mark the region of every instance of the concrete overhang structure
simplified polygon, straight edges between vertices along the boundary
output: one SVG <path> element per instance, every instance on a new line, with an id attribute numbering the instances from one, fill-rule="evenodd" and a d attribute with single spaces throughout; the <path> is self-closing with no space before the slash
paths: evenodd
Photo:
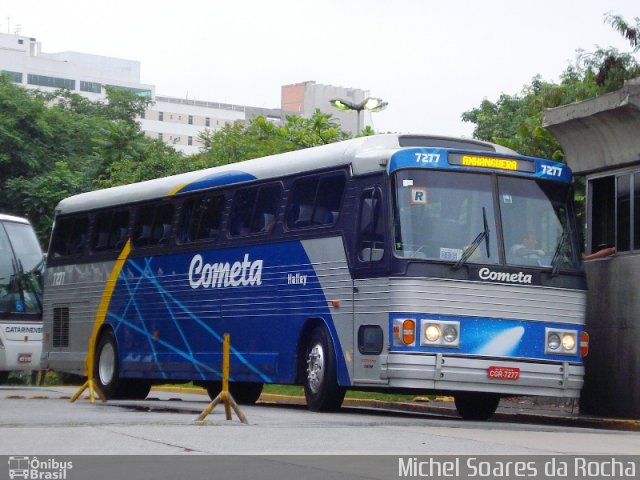
<path id="1" fill-rule="evenodd" d="M 603 170 L 619 169 L 640 161 L 640 77 L 626 82 L 621 89 L 589 100 L 547 110 L 544 115 L 543 125 L 553 133 L 564 150 L 566 162 L 576 174 L 588 175 Z"/>

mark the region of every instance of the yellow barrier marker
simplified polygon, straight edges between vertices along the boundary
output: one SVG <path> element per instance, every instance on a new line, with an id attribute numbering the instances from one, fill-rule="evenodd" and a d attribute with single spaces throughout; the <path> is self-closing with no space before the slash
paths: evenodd
<path id="1" fill-rule="evenodd" d="M 92 334 L 89 340 L 87 355 L 85 361 L 85 373 L 87 380 L 75 394 L 71 397 L 70 402 L 74 403 L 87 388 L 89 391 L 89 399 L 91 403 L 95 403 L 96 394 L 103 402 L 107 402 L 104 394 L 93 379 L 94 368 L 95 364 L 95 352 L 97 336 L 106 317 L 110 301 L 114 291 L 118 277 L 131 250 L 131 240 L 129 239 L 126 243 L 118 258 L 105 286 L 94 324 Z"/>
<path id="2" fill-rule="evenodd" d="M 226 417 L 227 421 L 232 420 L 231 407 L 233 409 L 242 423 L 247 424 L 248 422 L 246 418 L 229 391 L 229 375 L 230 337 L 229 333 L 225 333 L 223 339 L 223 366 L 222 389 L 219 395 L 207 406 L 196 420 L 197 421 L 203 421 L 213 410 L 220 402 L 224 402 Z"/>

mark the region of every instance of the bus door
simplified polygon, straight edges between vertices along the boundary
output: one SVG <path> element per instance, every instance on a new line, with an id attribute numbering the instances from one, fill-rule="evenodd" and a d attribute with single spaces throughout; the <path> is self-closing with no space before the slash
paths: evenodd
<path id="1" fill-rule="evenodd" d="M 383 188 L 379 185 L 370 185 L 361 190 L 356 227 L 356 237 L 351 259 L 354 271 L 354 323 L 354 344 L 353 384 L 365 386 L 385 385 L 389 381 L 380 379 L 382 355 L 386 355 L 385 345 L 389 342 L 385 338 L 385 333 L 388 329 L 388 304 L 390 253 L 388 229 L 388 210 Z"/>

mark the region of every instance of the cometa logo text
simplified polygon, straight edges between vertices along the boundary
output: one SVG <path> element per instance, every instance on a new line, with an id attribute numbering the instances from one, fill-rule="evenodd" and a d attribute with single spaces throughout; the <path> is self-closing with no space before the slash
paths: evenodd
<path id="1" fill-rule="evenodd" d="M 512 283 L 531 284 L 532 282 L 532 275 L 521 272 L 514 273 L 504 272 L 496 272 L 486 267 L 479 270 L 479 276 L 481 280 L 486 280 L 498 282 Z"/>
<path id="2" fill-rule="evenodd" d="M 194 290 L 200 287 L 209 288 L 248 286 L 262 285 L 261 279 L 263 264 L 263 260 L 250 261 L 249 254 L 245 254 L 243 260 L 232 263 L 226 262 L 212 263 L 205 263 L 203 257 L 198 254 L 192 258 L 189 268 L 189 281 L 190 285 Z"/>

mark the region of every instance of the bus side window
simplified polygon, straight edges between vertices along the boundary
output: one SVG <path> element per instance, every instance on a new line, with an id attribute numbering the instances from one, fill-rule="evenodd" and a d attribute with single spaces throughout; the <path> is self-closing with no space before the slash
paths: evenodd
<path id="1" fill-rule="evenodd" d="M 376 187 L 365 190 L 362 196 L 360 204 L 360 212 L 358 244 L 358 259 L 363 262 L 374 262 L 382 260 L 384 254 L 385 236 L 382 195 L 380 188 Z"/>
<path id="2" fill-rule="evenodd" d="M 77 255 L 83 253 L 87 240 L 89 225 L 88 217 L 87 216 L 57 219 L 52 242 L 52 250 L 54 257 Z"/>
<path id="3" fill-rule="evenodd" d="M 167 243 L 171 237 L 172 233 L 174 206 L 170 203 L 163 203 L 163 204 L 143 206 L 138 209 L 136 225 L 134 232 L 134 246 L 139 247 L 150 246 Z"/>
<path id="4" fill-rule="evenodd" d="M 118 249 L 123 247 L 127 237 L 128 232 L 129 216 L 128 210 L 122 210 L 118 211 L 110 211 L 98 213 L 95 218 L 95 225 L 92 243 L 92 251 L 97 252 Z"/>
<path id="5" fill-rule="evenodd" d="M 258 187 L 252 187 L 240 190 L 234 195 L 231 213 L 229 223 L 229 232 L 231 236 L 246 236 L 252 234 L 267 234 L 271 232 L 275 224 L 277 213 L 277 208 L 279 204 L 282 191 L 280 184 L 276 185 L 269 185 Z"/>
<path id="6" fill-rule="evenodd" d="M 321 177 L 317 176 L 308 178 L 302 178 L 295 181 L 292 188 L 291 199 L 287 212 L 287 228 L 294 229 L 315 226 L 324 226 L 334 225 L 338 219 L 346 180 L 344 174 L 340 173 Z"/>
<path id="7" fill-rule="evenodd" d="M 219 194 L 215 195 L 200 196 L 186 200 L 183 208 L 179 239 L 180 243 L 184 243 L 202 240 L 215 240 L 218 236 L 221 225 L 222 217 L 226 201 L 224 195 Z"/>

